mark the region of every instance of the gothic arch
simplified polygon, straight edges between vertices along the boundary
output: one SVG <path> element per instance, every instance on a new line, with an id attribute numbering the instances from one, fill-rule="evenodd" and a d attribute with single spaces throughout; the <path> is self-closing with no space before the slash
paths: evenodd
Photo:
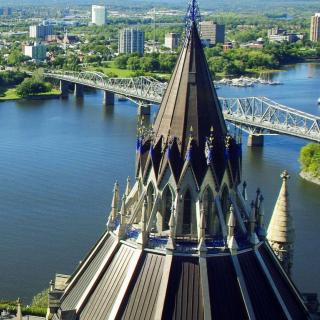
<path id="1" fill-rule="evenodd" d="M 162 230 L 168 230 L 169 228 L 169 221 L 170 221 L 172 205 L 174 200 L 173 193 L 169 185 L 167 185 L 164 190 L 162 196 Z"/>
<path id="2" fill-rule="evenodd" d="M 214 198 L 213 193 L 210 187 L 208 186 L 207 186 L 204 191 L 202 197 L 202 204 L 203 212 L 205 216 L 206 226 L 206 233 L 211 233 L 214 220 L 214 201 L 213 203 Z"/>
<path id="3" fill-rule="evenodd" d="M 221 194 L 221 203 L 222 211 L 224 215 L 226 224 L 228 223 L 229 215 L 230 204 L 229 190 L 227 186 L 225 185 L 224 184 Z"/>
<path id="4" fill-rule="evenodd" d="M 191 193 L 189 189 L 187 189 L 184 194 L 183 199 L 183 205 L 182 224 L 182 233 L 185 234 L 191 234 L 192 230 L 192 216 L 193 212 L 192 203 L 192 198 Z"/>
<path id="5" fill-rule="evenodd" d="M 147 201 L 148 205 L 147 210 L 147 214 L 148 218 L 150 217 L 155 201 L 155 188 L 153 183 L 151 182 L 150 182 L 147 188 Z"/>

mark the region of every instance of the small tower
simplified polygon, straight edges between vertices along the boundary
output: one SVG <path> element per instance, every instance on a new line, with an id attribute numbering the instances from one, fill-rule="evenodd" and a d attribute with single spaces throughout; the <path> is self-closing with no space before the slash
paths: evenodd
<path id="1" fill-rule="evenodd" d="M 23 318 L 21 307 L 21 300 L 22 299 L 18 298 L 17 303 L 17 310 L 16 319 L 18 320 L 22 320 Z"/>
<path id="2" fill-rule="evenodd" d="M 295 238 L 294 231 L 293 221 L 292 217 L 290 213 L 289 200 L 289 196 L 287 188 L 287 181 L 290 177 L 286 170 L 281 174 L 282 182 L 282 186 L 275 206 L 271 220 L 269 225 L 267 234 L 267 238 L 273 250 L 279 259 L 281 264 L 289 276 L 291 274 L 291 270 L 293 258 L 293 254 L 294 238 Z"/>

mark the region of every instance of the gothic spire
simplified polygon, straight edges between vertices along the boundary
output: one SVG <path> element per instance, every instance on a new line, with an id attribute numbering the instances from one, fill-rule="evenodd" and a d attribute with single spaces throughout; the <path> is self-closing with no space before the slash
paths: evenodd
<path id="1" fill-rule="evenodd" d="M 287 185 L 287 181 L 290 177 L 286 169 L 281 175 L 282 181 L 282 185 L 272 216 L 268 229 L 267 238 L 273 250 L 278 257 L 283 267 L 289 275 L 291 271 L 293 256 L 293 246 L 295 237 L 294 230 L 293 220 L 290 212 L 289 201 L 289 197 Z"/>
<path id="2" fill-rule="evenodd" d="M 211 133 L 214 143 L 213 150 L 215 157 L 215 169 L 224 173 L 225 161 L 224 157 L 225 151 L 224 141 L 227 131 L 220 105 L 213 83 L 195 21 L 192 20 L 189 35 L 188 33 L 186 43 L 183 48 L 166 91 L 153 127 L 154 137 L 154 145 L 157 145 L 160 140 L 165 141 L 170 137 L 176 139 L 181 160 L 185 159 L 188 152 L 189 136 L 190 127 L 193 129 L 193 140 L 194 144 L 193 153 L 195 154 L 193 163 L 197 163 L 194 167 L 195 174 L 201 181 L 201 176 L 206 169 L 207 165 L 204 152 L 207 139 Z"/>

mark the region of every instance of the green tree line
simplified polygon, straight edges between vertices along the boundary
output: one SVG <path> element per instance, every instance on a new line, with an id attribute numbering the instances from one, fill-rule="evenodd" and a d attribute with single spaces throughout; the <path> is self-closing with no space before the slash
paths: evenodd
<path id="1" fill-rule="evenodd" d="M 312 143 L 305 146 L 301 149 L 300 156 L 300 160 L 302 171 L 309 173 L 318 178 L 320 178 L 320 144 Z"/>

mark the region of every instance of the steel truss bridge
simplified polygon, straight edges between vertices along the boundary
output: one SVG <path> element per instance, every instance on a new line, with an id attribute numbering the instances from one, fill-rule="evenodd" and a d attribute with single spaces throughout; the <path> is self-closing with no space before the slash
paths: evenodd
<path id="1" fill-rule="evenodd" d="M 320 142 L 320 117 L 315 116 L 280 104 L 265 97 L 247 97 L 243 98 L 219 98 L 225 119 L 245 131 L 252 135 L 257 135 L 283 134 L 301 138 L 316 142 Z M 139 103 L 160 104 L 167 85 L 151 77 L 117 78 L 111 78 L 99 72 L 86 72 L 63 71 L 59 72 L 45 72 L 44 77 L 103 90 L 106 92 L 117 94 Z"/>

